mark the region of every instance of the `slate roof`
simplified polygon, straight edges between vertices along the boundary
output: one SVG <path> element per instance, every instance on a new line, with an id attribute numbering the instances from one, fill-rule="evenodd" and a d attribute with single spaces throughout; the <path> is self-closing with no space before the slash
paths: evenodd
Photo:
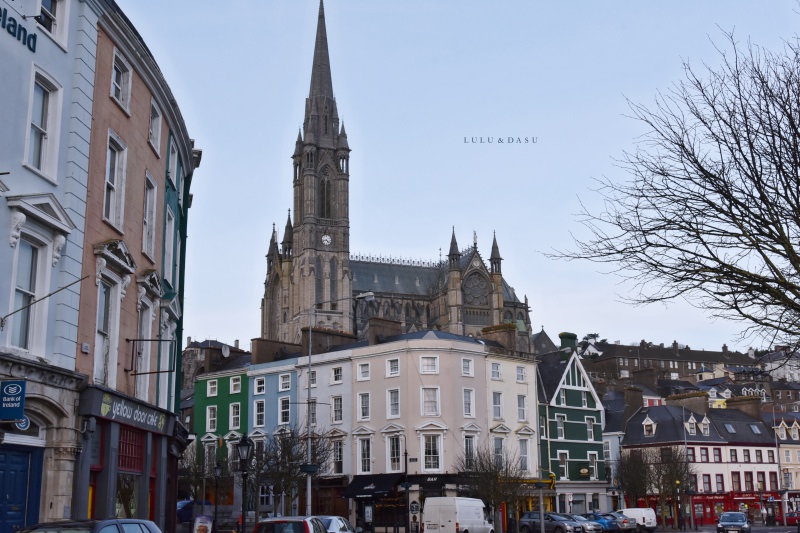
<path id="1" fill-rule="evenodd" d="M 476 339 L 472 337 L 455 334 L 449 332 L 438 330 L 422 330 L 420 331 L 412 332 L 389 336 L 381 340 L 379 344 L 409 340 L 429 339 L 444 340 L 449 340 L 472 344 L 478 344 L 503 350 L 507 350 L 504 346 L 495 341 L 487 339 Z M 361 341 L 332 346 L 324 353 L 329 353 L 353 349 L 370 345 L 366 339 Z M 308 354 L 296 352 L 298 353 L 288 354 L 287 358 L 307 355 Z"/>
<path id="2" fill-rule="evenodd" d="M 403 261 L 391 260 L 381 261 L 355 260 L 350 260 L 350 268 L 353 278 L 352 286 L 354 293 L 371 291 L 378 293 L 389 293 L 407 295 L 415 297 L 431 297 L 447 284 L 449 273 L 446 262 Z M 462 272 L 466 270 L 473 258 L 477 256 L 484 265 L 486 264 L 478 251 L 475 247 L 470 247 L 461 253 L 459 265 Z M 517 297 L 514 289 L 503 278 L 502 289 L 504 302 L 522 303 Z"/>
<path id="3" fill-rule="evenodd" d="M 251 363 L 252 355 L 249 352 L 239 355 L 232 354 L 227 358 L 221 360 L 218 367 L 214 373 L 221 372 L 228 372 L 242 369 L 246 370 Z"/>
<path id="4" fill-rule="evenodd" d="M 699 381 L 697 383 L 698 387 L 704 386 L 709 388 L 716 387 L 721 385 L 730 383 L 730 379 L 726 377 L 717 378 Z"/>
<path id="5" fill-rule="evenodd" d="M 733 408 L 712 408 L 708 410 L 708 417 L 717 430 L 725 439 L 729 444 L 765 444 L 774 445 L 774 436 L 770 428 L 760 419 L 756 419 L 737 409 Z M 736 431 L 732 434 L 726 427 L 727 423 Z M 754 432 L 751 426 L 758 427 L 758 432 Z"/>
<path id="6" fill-rule="evenodd" d="M 697 386 L 690 382 L 685 380 L 658 379 L 658 391 L 660 396 L 665 397 L 677 394 L 699 390 Z"/>
<path id="7" fill-rule="evenodd" d="M 752 366 L 756 364 L 756 360 L 740 352 L 722 351 L 693 350 L 688 347 L 677 349 L 672 346 L 648 345 L 643 347 L 639 345 L 626 345 L 604 342 L 596 342 L 593 346 L 602 353 L 597 359 L 602 361 L 610 358 L 619 357 L 636 358 L 656 360 L 665 360 L 688 361 L 698 363 L 723 363 L 727 365 L 733 365 Z"/>
<path id="8" fill-rule="evenodd" d="M 758 358 L 758 363 L 782 363 L 787 360 L 792 362 L 796 365 L 800 360 L 800 356 L 797 352 L 793 352 L 790 354 L 782 350 L 778 350 L 767 353 Z"/>
<path id="9" fill-rule="evenodd" d="M 680 444 L 690 441 L 694 443 L 702 442 L 715 443 L 722 443 L 726 442 L 713 423 L 709 425 L 709 436 L 703 435 L 699 428 L 704 415 L 675 405 L 644 407 L 638 410 L 627 422 L 625 429 L 625 434 L 622 440 L 622 446 L 646 446 L 672 444 Z M 693 415 L 698 425 L 698 429 L 695 435 L 690 435 L 684 431 L 683 421 L 688 421 Z M 648 418 L 656 424 L 655 434 L 651 437 L 645 437 L 643 422 Z"/>
<path id="10" fill-rule="evenodd" d="M 800 390 L 800 383 L 787 381 L 773 381 L 771 384 L 773 390 L 790 390 L 794 391 L 796 390 Z"/>
<path id="11" fill-rule="evenodd" d="M 603 395 L 602 402 L 605 412 L 605 426 L 602 432 L 623 432 L 625 428 L 624 412 L 625 408 L 624 391 L 609 390 Z"/>
<path id="12" fill-rule="evenodd" d="M 228 346 L 232 355 L 234 352 L 245 353 L 250 353 L 245 350 L 238 348 L 216 340 L 205 340 L 203 341 L 193 341 L 187 345 L 184 349 L 194 348 L 195 349 L 216 349 L 221 350 L 224 346 Z"/>
<path id="13" fill-rule="evenodd" d="M 549 403 L 557 390 L 571 357 L 561 353 L 555 353 L 557 354 L 537 355 L 539 379 L 538 396 L 540 402 Z"/>
<path id="14" fill-rule="evenodd" d="M 532 334 L 531 339 L 531 343 L 534 353 L 544 353 L 558 350 L 558 348 L 543 329 L 539 332 Z"/>

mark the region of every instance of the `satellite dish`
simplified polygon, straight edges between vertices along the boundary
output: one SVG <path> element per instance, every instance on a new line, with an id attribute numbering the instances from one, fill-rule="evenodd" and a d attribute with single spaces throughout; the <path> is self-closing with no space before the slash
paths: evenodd
<path id="1" fill-rule="evenodd" d="M 230 349 L 228 345 L 223 345 L 222 350 L 222 356 L 225 358 L 229 357 L 230 353 Z"/>

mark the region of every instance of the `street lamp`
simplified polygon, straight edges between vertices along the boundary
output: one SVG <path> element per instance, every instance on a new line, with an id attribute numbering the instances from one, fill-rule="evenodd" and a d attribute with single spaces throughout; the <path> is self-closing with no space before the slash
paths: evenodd
<path id="1" fill-rule="evenodd" d="M 404 524 L 406 533 L 410 533 L 409 515 L 410 511 L 409 512 L 410 499 L 409 490 L 411 485 L 408 480 L 408 452 L 404 436 L 403 440 L 404 442 L 404 480 L 402 484 L 405 492 L 405 517 Z"/>
<path id="2" fill-rule="evenodd" d="M 546 484 L 540 479 L 536 481 L 535 486 L 538 490 L 539 496 L 539 513 L 540 529 L 540 533 L 545 533 L 545 520 L 544 513 L 543 494 L 543 490 Z"/>
<path id="3" fill-rule="evenodd" d="M 693 500 L 693 496 L 697 494 L 697 492 L 691 488 L 685 491 L 685 492 L 689 497 L 690 526 L 691 529 L 697 530 L 697 524 L 695 518 L 694 505 Z"/>
<path id="4" fill-rule="evenodd" d="M 677 512 L 676 517 L 677 523 L 677 527 L 679 530 L 682 529 L 681 502 L 680 484 L 680 480 L 676 480 L 676 491 L 677 495 L 676 502 Z"/>
<path id="5" fill-rule="evenodd" d="M 222 467 L 220 462 L 216 462 L 214 470 L 215 485 L 214 502 L 214 518 L 213 529 L 216 533 L 218 526 L 217 527 L 218 514 L 218 498 L 219 494 L 218 491 L 219 479 L 221 475 L 222 471 Z"/>
<path id="6" fill-rule="evenodd" d="M 773 418 L 772 420 L 775 443 L 775 452 L 777 456 L 778 471 L 779 479 L 778 486 L 781 503 L 780 503 L 782 519 L 784 527 L 786 526 L 786 507 L 784 497 L 787 491 L 784 487 L 784 475 L 781 462 L 781 455 L 778 440 L 778 433 L 780 426 L 776 425 L 775 410 L 775 404 L 773 400 L 772 409 Z M 782 416 L 781 426 L 783 422 L 783 418 Z"/>
<path id="7" fill-rule="evenodd" d="M 243 434 L 240 440 L 236 445 L 239 462 L 240 471 L 242 476 L 242 533 L 246 532 L 246 492 L 247 478 L 249 473 L 248 468 L 253 453 L 254 445 L 251 439 L 248 438 L 246 434 Z"/>
<path id="8" fill-rule="evenodd" d="M 307 445 L 307 462 L 300 467 L 301 472 L 306 473 L 306 516 L 312 516 L 312 475 L 318 471 L 318 465 L 312 463 L 312 443 L 310 407 L 312 402 L 311 390 L 312 354 L 312 342 L 313 320 L 316 316 L 316 306 L 328 303 L 334 303 L 345 299 L 339 299 L 314 303 L 309 310 L 308 360 L 307 389 L 307 402 L 306 423 Z M 354 297 L 354 301 L 363 300 L 369 301 L 374 300 L 374 292 L 365 292 L 359 294 Z"/>

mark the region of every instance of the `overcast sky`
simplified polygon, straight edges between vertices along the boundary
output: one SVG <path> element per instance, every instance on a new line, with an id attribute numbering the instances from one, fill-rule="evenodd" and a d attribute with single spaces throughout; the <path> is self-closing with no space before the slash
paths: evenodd
<path id="1" fill-rule="evenodd" d="M 494 231 L 503 257 L 503 274 L 521 299 L 528 296 L 535 331 L 543 326 L 556 343 L 558 332 L 597 333 L 610 341 L 670 343 L 674 340 L 697 349 L 719 350 L 723 344 L 744 351 L 755 342 L 737 340 L 742 324 L 717 321 L 683 303 L 634 308 L 619 301 L 632 288 L 591 262 L 556 262 L 542 253 L 569 246 L 582 229 L 576 221 L 580 201 L 599 209 L 594 178 L 628 179 L 613 163 L 643 133 L 642 126 L 628 117 L 627 100 L 651 105 L 656 94 L 683 78 L 683 59 L 699 69 L 721 63 L 714 44 L 726 48 L 723 31 L 734 31 L 736 38 L 775 50 L 795 34 L 800 10 L 795 0 L 621 2 L 504 0 L 326 0 L 325 7 L 334 90 L 350 143 L 351 252 L 397 258 L 437 260 L 447 253 L 453 226 L 461 248 L 471 244 L 475 231 L 479 250 L 488 261 Z M 319 0 L 210 1 L 116 0 L 147 43 L 165 75 L 203 159 L 192 184 L 193 202 L 189 218 L 184 334 L 198 340 L 212 339 L 249 348 L 249 339 L 260 336 L 260 304 L 266 272 L 266 254 L 274 222 L 281 237 L 292 200 L 292 155 L 309 85 Z"/>

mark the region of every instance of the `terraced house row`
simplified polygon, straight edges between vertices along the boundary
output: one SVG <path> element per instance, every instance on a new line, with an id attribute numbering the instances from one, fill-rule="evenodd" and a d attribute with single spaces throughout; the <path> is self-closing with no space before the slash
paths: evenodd
<path id="1" fill-rule="evenodd" d="M 59 519 L 115 516 L 151 519 L 169 530 L 174 522 L 176 462 L 189 433 L 177 420 L 178 396 L 176 374 L 182 341 L 184 259 L 191 181 L 201 159 L 165 77 L 138 32 L 113 0 L 0 0 L 0 52 L 3 58 L 0 119 L 0 224 L 5 236 L 0 251 L 0 382 L 18 387 L 22 401 L 18 412 L 0 411 L 0 532 L 6 533 L 31 524 Z"/>
<path id="2" fill-rule="evenodd" d="M 425 331 L 372 338 L 312 355 L 299 355 L 266 362 L 251 361 L 250 353 L 218 357 L 221 370 L 197 375 L 194 390 L 194 434 L 206 457 L 233 457 L 235 445 L 245 434 L 261 445 L 283 433 L 305 436 L 307 427 L 330 442 L 330 455 L 315 480 L 312 501 L 315 513 L 338 513 L 366 523 L 369 516 L 377 525 L 405 524 L 407 503 L 435 495 L 466 495 L 472 490 L 466 476 L 472 463 L 483 454 L 510 462 L 525 489 L 523 498 L 501 508 L 510 518 L 516 517 L 518 503 L 526 508 L 538 506 L 536 480 L 545 481 L 548 507 L 576 510 L 609 509 L 602 435 L 604 413 L 599 400 L 577 357 L 569 348 L 540 356 L 508 350 L 490 334 L 480 340 L 440 331 Z M 285 512 L 266 486 L 260 488 L 259 512 Z M 219 503 L 237 512 L 237 491 L 231 490 Z M 303 511 L 306 498 L 301 486 L 298 494 L 284 495 L 284 500 L 298 497 L 297 507 Z"/>

